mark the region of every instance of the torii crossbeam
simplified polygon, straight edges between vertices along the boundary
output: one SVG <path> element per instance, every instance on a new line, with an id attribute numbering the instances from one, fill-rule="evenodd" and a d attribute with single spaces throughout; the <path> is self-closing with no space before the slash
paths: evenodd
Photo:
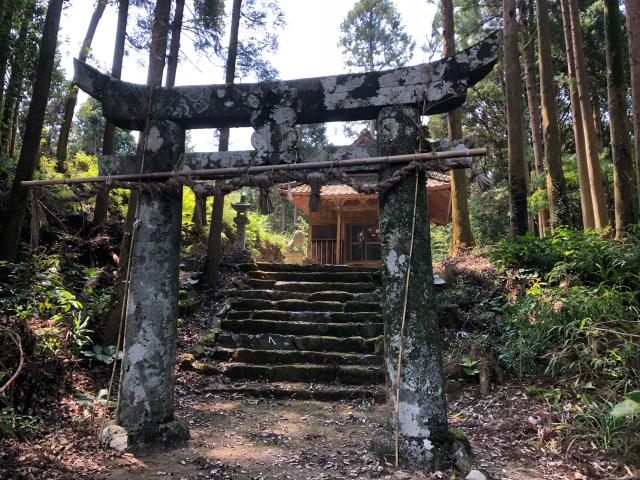
<path id="1" fill-rule="evenodd" d="M 134 169 L 139 173 L 168 172 L 184 167 L 184 132 L 194 128 L 254 127 L 252 142 L 255 152 L 191 157 L 208 165 L 240 166 L 291 163 L 298 161 L 296 125 L 321 122 L 378 119 L 378 147 L 366 152 L 368 156 L 410 155 L 419 151 L 420 116 L 451 111 L 465 103 L 467 90 L 488 74 L 498 60 L 500 34 L 496 31 L 481 42 L 453 56 L 422 65 L 380 72 L 250 84 L 154 88 L 118 81 L 76 60 L 75 81 L 81 89 L 101 102 L 106 119 L 124 129 L 143 130 Z M 406 466 L 432 469 L 443 465 L 451 459 L 452 438 L 448 430 L 438 329 L 431 286 L 433 282 L 428 221 L 413 222 L 414 218 L 429 218 L 425 189 L 414 186 L 426 182 L 424 171 L 418 171 L 416 179 L 407 178 L 379 196 L 382 251 L 383 313 L 386 346 L 385 365 L 388 375 L 388 432 L 398 432 L 399 457 Z M 184 439 L 186 429 L 174 419 L 173 383 L 174 379 L 181 211 L 181 191 L 176 186 L 157 195 L 141 191 L 129 289 L 117 422 L 131 443 L 159 442 L 172 443 Z M 393 442 L 383 435 L 378 443 L 383 455 L 393 455 Z M 132 171 L 122 160 L 105 171 L 114 172 Z M 389 176 L 394 168 L 387 166 L 381 176 Z M 401 318 L 407 324 L 401 329 Z"/>

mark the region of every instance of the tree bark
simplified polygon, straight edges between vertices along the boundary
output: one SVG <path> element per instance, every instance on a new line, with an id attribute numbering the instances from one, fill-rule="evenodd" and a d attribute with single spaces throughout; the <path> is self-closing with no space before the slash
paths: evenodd
<path id="1" fill-rule="evenodd" d="M 639 202 L 637 206 L 640 210 L 640 3 L 636 0 L 625 0 L 627 23 L 631 77 L 632 103 L 633 115 L 632 115 L 634 134 L 635 156 L 636 182 L 637 190 L 636 195 Z"/>
<path id="2" fill-rule="evenodd" d="M 452 245 L 451 250 L 453 257 L 467 251 L 475 244 L 471 228 L 468 199 L 467 177 L 464 169 L 450 171 L 452 226 Z M 444 55 L 451 56 L 456 54 L 453 0 L 441 0 L 442 11 Z M 461 108 L 456 110 L 447 114 L 448 136 L 451 141 L 463 138 Z"/>
<path id="3" fill-rule="evenodd" d="M 514 236 L 526 234 L 528 229 L 527 192 L 525 173 L 525 160 L 523 148 L 522 133 L 523 126 L 521 81 L 517 34 L 516 9 L 515 0 L 503 0 L 504 42 L 505 83 L 506 91 L 506 104 L 508 123 L 508 161 L 510 208 L 510 218 L 511 234 Z"/>
<path id="4" fill-rule="evenodd" d="M 242 0 L 234 0 L 232 10 L 230 37 L 228 49 L 228 55 L 226 60 L 225 75 L 225 84 L 233 84 L 235 79 L 238 45 L 239 27 L 241 12 Z M 228 128 L 220 129 L 219 151 L 228 151 L 230 129 Z"/>
<path id="5" fill-rule="evenodd" d="M 175 6 L 174 17 L 171 27 L 171 40 L 167 65 L 167 75 L 165 83 L 166 87 L 171 87 L 175 86 L 179 56 L 184 11 L 185 0 L 176 0 Z"/>
<path id="6" fill-rule="evenodd" d="M 603 179 L 598 157 L 599 149 L 598 150 L 596 131 L 593 120 L 593 111 L 589 89 L 586 65 L 584 54 L 581 28 L 577 0 L 566 0 L 569 8 L 569 14 L 571 21 L 571 33 L 575 63 L 576 83 L 581 110 L 581 124 L 584 132 L 588 172 L 593 206 L 595 229 L 605 229 L 609 224 L 609 217 L 605 200 Z"/>
<path id="7" fill-rule="evenodd" d="M 202 279 L 204 284 L 212 288 L 216 287 L 218 283 L 219 273 L 219 268 L 222 258 L 222 247 L 221 236 L 223 225 L 224 196 L 220 195 L 214 197 L 208 243 L 207 248 L 207 254 Z"/>
<path id="8" fill-rule="evenodd" d="M 4 0 L 0 7 L 0 109 L 2 109 L 4 102 L 4 82 L 7 70 L 10 54 L 10 43 L 9 41 L 12 24 L 16 9 L 16 3 L 12 2 L 5 3 Z"/>
<path id="9" fill-rule="evenodd" d="M 125 48 L 127 25 L 129 6 L 129 0 L 120 0 L 119 2 L 117 26 L 111 74 L 113 78 L 120 79 L 121 77 Z M 93 222 L 93 226 L 99 225 L 105 221 L 108 215 L 109 189 L 106 186 L 99 191 L 96 197 Z M 115 153 L 115 141 L 116 127 L 108 121 L 106 121 L 103 142 L 103 155 L 111 155 Z"/>
<path id="10" fill-rule="evenodd" d="M 66 101 L 64 117 L 59 136 L 56 151 L 56 171 L 63 173 L 66 171 L 67 152 L 69 137 L 72 125 L 75 108 L 77 103 L 78 93 L 78 87 L 74 84 L 72 84 Z M 86 60 L 90 52 L 94 36 L 107 4 L 107 0 L 97 0 L 96 6 L 93 13 L 82 45 L 77 59 L 83 62 Z"/>
<path id="11" fill-rule="evenodd" d="M 224 197 L 215 197 L 209 232 L 209 238 L 207 248 L 207 256 L 203 272 L 203 280 L 206 285 L 212 288 L 216 286 L 218 279 L 218 272 L 221 259 L 221 247 L 222 219 L 224 203 Z M 233 84 L 235 80 L 239 30 L 241 12 L 242 0 L 233 0 L 230 35 L 225 72 L 225 84 Z M 228 151 L 230 128 L 220 129 L 219 152 Z M 197 202 L 195 207 L 203 210 L 199 216 L 204 219 L 206 215 L 206 196 L 199 205 Z"/>
<path id="12" fill-rule="evenodd" d="M 58 36 L 63 0 L 49 0 L 41 42 L 37 68 L 29 112 L 27 117 L 23 143 L 7 207 L 7 215 L 0 236 L 0 260 L 14 261 L 18 253 L 22 227 L 27 206 L 28 196 L 28 189 L 21 186 L 20 181 L 32 179 L 37 164 L 43 125 L 50 90 Z"/>
<path id="13" fill-rule="evenodd" d="M 522 17 L 526 35 L 522 52 L 525 69 L 525 79 L 526 83 L 528 107 L 530 119 L 532 144 L 534 155 L 534 170 L 537 176 L 541 176 L 545 174 L 542 138 L 542 128 L 540 116 L 540 105 L 537 90 L 537 78 L 535 70 L 535 54 L 533 44 L 533 35 L 531 27 L 531 21 L 534 17 L 533 12 L 533 4 L 531 0 L 525 14 L 525 1 L 521 0 L 520 5 L 521 16 Z M 545 237 L 549 218 L 549 212 L 546 208 L 539 211 L 538 215 L 539 233 L 540 237 Z"/>
<path id="14" fill-rule="evenodd" d="M 21 102 L 21 98 L 17 98 L 15 102 L 11 124 L 11 135 L 7 155 L 10 157 L 14 157 L 15 153 L 17 139 L 17 135 L 19 119 L 19 114 Z"/>
<path id="15" fill-rule="evenodd" d="M 629 128 L 627 114 L 626 94 L 627 90 L 622 53 L 622 23 L 618 0 L 604 0 L 605 35 L 607 70 L 607 82 L 610 130 L 614 177 L 614 194 L 616 238 L 620 238 L 627 228 L 636 221 L 635 203 L 634 198 L 635 191 L 633 165 L 629 142 Z"/>
<path id="16" fill-rule="evenodd" d="M 560 225 L 568 225 L 570 221 L 570 212 L 566 190 L 566 184 L 562 164 L 562 158 L 557 113 L 556 94 L 550 42 L 551 38 L 548 5 L 547 0 L 537 0 L 538 52 L 542 114 L 542 119 L 544 146 L 544 156 L 547 173 L 546 180 L 547 192 L 549 200 L 550 220 L 552 229 Z"/>
<path id="17" fill-rule="evenodd" d="M 581 206 L 583 228 L 587 228 L 591 229 L 595 227 L 595 223 L 587 163 L 587 156 L 584 133 L 581 124 L 582 118 L 581 107 L 576 86 L 575 57 L 571 33 L 571 20 L 569 14 L 569 8 L 566 0 L 560 1 L 565 42 L 566 58 L 567 62 L 571 102 L 571 109 L 578 171 Z"/>
<path id="18" fill-rule="evenodd" d="M 26 43 L 33 15 L 33 8 L 29 8 L 29 12 L 25 12 L 18 37 L 17 45 L 11 67 L 11 72 L 6 91 L 4 108 L 1 109 L 2 113 L 0 124 L 0 152 L 8 154 L 12 127 L 13 109 L 16 104 L 16 100 L 21 94 L 22 85 L 24 77 L 24 66 L 28 52 Z"/>

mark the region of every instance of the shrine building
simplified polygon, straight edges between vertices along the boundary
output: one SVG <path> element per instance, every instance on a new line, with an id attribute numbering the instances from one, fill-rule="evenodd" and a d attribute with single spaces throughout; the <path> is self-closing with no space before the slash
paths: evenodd
<path id="1" fill-rule="evenodd" d="M 377 194 L 361 194 L 350 186 L 336 182 L 320 187 L 321 205 L 317 212 L 310 211 L 309 202 L 311 187 L 305 184 L 293 187 L 281 187 L 279 191 L 282 197 L 308 217 L 309 233 L 307 237 L 307 260 L 313 263 L 320 264 L 375 265 L 381 261 L 381 249 L 379 223 L 379 206 Z M 449 223 L 451 211 L 451 194 L 449 176 L 430 172 L 426 183 L 430 224 L 445 225 Z M 376 181 L 377 176 L 362 175 L 357 178 L 364 183 Z"/>

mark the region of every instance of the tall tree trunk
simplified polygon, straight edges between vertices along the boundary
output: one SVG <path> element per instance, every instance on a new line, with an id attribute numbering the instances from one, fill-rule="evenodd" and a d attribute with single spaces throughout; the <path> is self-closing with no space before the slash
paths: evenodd
<path id="1" fill-rule="evenodd" d="M 202 280 L 204 284 L 212 288 L 217 286 L 219 279 L 219 269 L 222 258 L 222 247 L 221 234 L 223 227 L 224 195 L 214 195 L 212 212 L 205 264 L 203 272 Z"/>
<path id="2" fill-rule="evenodd" d="M 591 192 L 589 181 L 589 173 L 587 163 L 587 155 L 585 142 L 584 131 L 581 125 L 582 118 L 580 102 L 576 86 L 575 57 L 571 33 L 571 20 L 569 14 L 569 9 L 566 0 L 561 0 L 560 4 L 564 31 L 566 56 L 568 70 L 571 104 L 571 109 L 575 143 L 579 181 L 579 185 L 583 228 L 595 228 L 595 222 Z"/>
<path id="3" fill-rule="evenodd" d="M 242 0 L 234 0 L 232 9 L 231 26 L 228 50 L 228 55 L 226 60 L 225 75 L 225 84 L 233 84 L 235 79 L 238 45 L 239 26 L 241 13 Z M 224 128 L 220 130 L 219 151 L 228 151 L 230 128 Z"/>
<path id="4" fill-rule="evenodd" d="M 0 10 L 0 111 L 4 104 L 4 82 L 6 75 L 10 54 L 10 33 L 17 6 L 17 2 L 11 1 L 7 2 L 3 1 Z"/>
<path id="5" fill-rule="evenodd" d="M 171 28 L 171 40 L 168 60 L 167 63 L 167 74 L 165 83 L 166 87 L 171 87 L 175 86 L 179 56 L 183 19 L 185 0 L 176 0 L 174 15 L 174 17 Z"/>
<path id="6" fill-rule="evenodd" d="M 126 38 L 127 25 L 129 6 L 129 0 L 119 0 L 117 26 L 111 72 L 111 76 L 117 79 L 121 78 Z M 106 220 L 108 213 L 109 191 L 108 187 L 102 187 L 96 197 L 93 222 L 94 226 L 100 225 Z M 116 126 L 107 121 L 105 126 L 102 155 L 113 155 L 115 152 L 115 142 Z"/>
<path id="7" fill-rule="evenodd" d="M 600 229 L 606 228 L 609 224 L 609 217 L 605 200 L 603 179 L 598 157 L 599 152 L 593 118 L 593 110 L 591 102 L 582 37 L 577 0 L 566 0 L 571 21 L 571 33 L 575 63 L 576 83 L 581 110 L 581 123 L 584 133 L 588 171 L 594 215 L 595 228 Z"/>
<path id="8" fill-rule="evenodd" d="M 218 281 L 218 272 L 221 259 L 221 252 L 220 252 L 222 228 L 222 219 L 224 204 L 224 196 L 214 198 L 214 203 L 207 247 L 207 259 L 204 266 L 203 275 L 203 282 L 210 287 L 215 287 Z M 233 84 L 235 80 L 239 29 L 241 12 L 242 0 L 234 0 L 232 9 L 231 26 L 227 60 L 226 59 L 225 80 L 225 84 Z M 219 152 L 228 151 L 230 128 L 220 129 Z M 206 211 L 206 198 L 204 198 L 200 206 L 196 202 L 196 207 Z"/>
<path id="9" fill-rule="evenodd" d="M 34 5 L 29 5 L 29 11 L 25 10 L 24 15 L 20 29 L 11 67 L 11 73 L 6 91 L 4 108 L 0 108 L 2 112 L 0 123 L 0 152 L 7 154 L 8 153 L 12 127 L 13 109 L 16 103 L 16 99 L 21 95 L 21 91 L 24 75 L 24 71 L 25 63 L 28 52 L 26 43 L 34 11 L 33 10 Z"/>
<path id="10" fill-rule="evenodd" d="M 452 255 L 459 255 L 474 246 L 474 241 L 471 226 L 468 203 L 467 177 L 464 169 L 459 170 L 452 170 L 450 176 L 452 211 Z M 445 56 L 456 55 L 453 0 L 442 0 L 441 4 L 442 10 L 442 16 L 444 51 Z M 448 134 L 450 140 L 463 139 L 461 110 L 457 109 L 447 114 Z"/>
<path id="11" fill-rule="evenodd" d="M 640 210 L 640 3 L 636 0 L 625 0 L 630 63 L 633 117 L 632 115 L 633 122 L 635 153 L 636 184 L 637 188 L 636 196 L 639 201 L 637 206 Z"/>
<path id="12" fill-rule="evenodd" d="M 508 131 L 508 162 L 510 205 L 510 223 L 512 236 L 523 235 L 528 231 L 527 193 L 525 174 L 525 157 L 523 149 L 522 133 L 523 125 L 521 79 L 518 46 L 516 12 L 515 0 L 503 0 L 504 42 L 504 53 L 507 121 Z"/>
<path id="13" fill-rule="evenodd" d="M 633 165 L 629 142 L 629 128 L 627 114 L 626 92 L 627 92 L 622 52 L 622 23 L 618 0 L 605 0 L 604 5 L 605 37 L 607 69 L 607 81 L 610 131 L 614 174 L 614 193 L 615 215 L 616 238 L 620 238 L 626 229 L 636 221 L 635 203 L 634 198 L 635 191 Z"/>
<path id="14" fill-rule="evenodd" d="M 535 68 L 535 56 L 533 38 L 534 34 L 531 27 L 534 18 L 533 9 L 533 4 L 530 0 L 527 9 L 525 6 L 525 0 L 520 0 L 520 7 L 522 22 L 525 28 L 525 37 L 522 52 L 525 70 L 525 79 L 526 83 L 528 107 L 530 119 L 531 131 L 531 137 L 534 155 L 534 171 L 537 176 L 541 176 L 545 174 L 542 138 L 542 128 L 540 114 L 540 105 L 537 90 L 537 78 Z M 541 237 L 545 236 L 549 218 L 549 212 L 546 208 L 539 211 L 538 215 L 539 233 Z"/>
<path id="15" fill-rule="evenodd" d="M 560 225 L 568 225 L 570 220 L 570 213 L 562 164 L 562 158 L 557 114 L 556 93 L 550 43 L 551 38 L 548 5 L 547 0 L 537 0 L 538 50 L 541 98 L 545 164 L 547 173 L 546 182 L 549 204 L 551 225 L 552 229 Z"/>
<path id="16" fill-rule="evenodd" d="M 59 136 L 56 151 L 56 171 L 63 173 L 66 171 L 67 152 L 69 137 L 78 95 L 78 88 L 74 83 L 71 87 L 66 101 L 64 117 Z M 91 45 L 98 25 L 102 17 L 107 4 L 107 0 L 97 0 L 96 6 L 93 13 L 82 45 L 79 53 L 78 58 L 82 62 L 86 61 L 91 49 Z"/>
<path id="17" fill-rule="evenodd" d="M 22 228 L 28 200 L 28 189 L 22 186 L 20 182 L 32 179 L 37 163 L 43 124 L 50 90 L 62 8 L 63 0 L 49 0 L 41 42 L 36 74 L 20 157 L 17 164 L 15 176 L 8 202 L 7 215 L 0 236 L 0 260 L 14 261 L 18 252 Z"/>
<path id="18" fill-rule="evenodd" d="M 10 157 L 14 157 L 15 153 L 17 139 L 17 135 L 19 119 L 19 114 L 21 102 L 21 98 L 20 97 L 16 99 L 15 104 L 13 110 L 13 114 L 11 124 L 11 135 L 7 155 Z"/>

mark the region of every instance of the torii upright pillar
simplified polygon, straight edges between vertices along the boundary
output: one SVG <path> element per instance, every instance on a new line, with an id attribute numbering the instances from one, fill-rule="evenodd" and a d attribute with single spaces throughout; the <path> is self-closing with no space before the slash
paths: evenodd
<path id="1" fill-rule="evenodd" d="M 380 223 L 382 250 L 383 315 L 385 346 L 385 362 L 388 390 L 387 401 L 388 427 L 376 441 L 375 448 L 388 461 L 394 461 L 397 452 L 400 464 L 412 468 L 432 470 L 447 467 L 453 455 L 447 420 L 447 412 L 443 380 L 439 330 L 435 307 L 426 186 L 426 174 L 419 170 L 416 177 L 411 174 L 390 190 L 380 194 Z M 378 142 L 381 155 L 400 155 L 419 151 L 419 133 L 420 117 L 418 109 L 407 107 L 391 107 L 382 109 L 378 117 Z M 388 176 L 393 172 L 388 168 L 382 176 Z M 415 206 L 415 231 L 414 226 L 414 202 Z"/>
<path id="2" fill-rule="evenodd" d="M 118 401 L 117 422 L 126 432 L 129 444 L 149 443 L 176 444 L 188 438 L 188 428 L 174 419 L 174 381 L 176 346 L 176 324 L 178 309 L 177 301 L 178 297 L 182 201 L 182 187 L 164 188 L 156 192 L 141 190 L 134 227 L 130 277 L 124 336 L 124 351 Z M 184 150 L 185 130 L 178 124 L 168 120 L 154 123 L 141 137 L 139 152 L 143 159 L 142 164 L 144 172 L 173 170 Z"/>

